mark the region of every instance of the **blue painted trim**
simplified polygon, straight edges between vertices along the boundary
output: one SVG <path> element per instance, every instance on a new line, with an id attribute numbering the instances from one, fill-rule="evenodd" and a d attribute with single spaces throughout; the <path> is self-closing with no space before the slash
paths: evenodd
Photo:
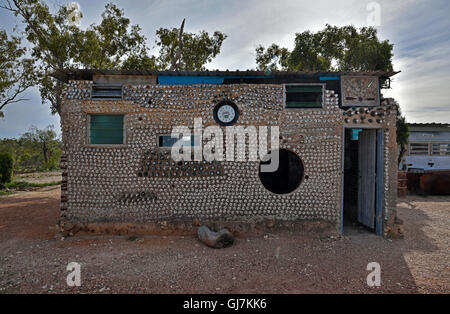
<path id="1" fill-rule="evenodd" d="M 352 131 L 352 140 L 358 140 L 359 138 L 359 133 L 362 132 L 362 129 L 351 129 Z"/>
<path id="2" fill-rule="evenodd" d="M 159 75 L 158 78 L 158 83 L 161 85 L 185 85 L 208 84 L 213 84 L 218 85 L 223 84 L 224 79 L 228 79 L 251 78 L 270 78 L 275 76 L 269 76 L 177 76 Z"/>
<path id="3" fill-rule="evenodd" d="M 333 80 L 340 80 L 340 77 L 338 76 L 320 76 L 319 79 L 320 81 Z"/>

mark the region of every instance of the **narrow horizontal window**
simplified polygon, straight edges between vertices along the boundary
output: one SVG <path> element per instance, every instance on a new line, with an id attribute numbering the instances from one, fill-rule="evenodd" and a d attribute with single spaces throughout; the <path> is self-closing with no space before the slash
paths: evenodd
<path id="1" fill-rule="evenodd" d="M 196 146 L 200 146 L 200 143 L 199 138 L 200 137 L 191 135 L 192 136 L 186 136 L 177 138 L 175 137 L 171 137 L 171 135 L 160 135 L 158 139 L 158 143 L 159 147 L 166 148 L 171 148 L 178 140 L 182 140 L 182 145 L 185 146 L 192 146 L 192 147 Z"/>
<path id="2" fill-rule="evenodd" d="M 429 153 L 428 146 L 430 146 L 426 143 L 411 143 L 409 146 L 409 155 L 428 155 Z"/>
<path id="3" fill-rule="evenodd" d="M 92 99 L 122 99 L 122 86 L 118 85 L 94 85 L 92 89 Z"/>
<path id="4" fill-rule="evenodd" d="M 449 156 L 450 156 L 450 143 L 447 143 L 443 144 L 432 144 L 432 155 Z"/>
<path id="5" fill-rule="evenodd" d="M 124 144 L 124 115 L 90 115 L 90 125 L 89 144 Z"/>
<path id="6" fill-rule="evenodd" d="M 285 108 L 323 108 L 323 85 L 285 85 Z"/>

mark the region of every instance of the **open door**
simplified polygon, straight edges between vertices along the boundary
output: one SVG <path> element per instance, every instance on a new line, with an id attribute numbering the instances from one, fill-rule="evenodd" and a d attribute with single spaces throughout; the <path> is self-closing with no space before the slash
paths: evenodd
<path id="1" fill-rule="evenodd" d="M 384 195 L 384 129 L 344 128 L 343 149 L 342 207 L 341 233 L 346 229 L 351 232 L 362 225 L 370 229 L 378 235 L 382 235 L 383 228 L 382 226 L 383 222 L 382 218 Z"/>
<path id="2" fill-rule="evenodd" d="M 375 226 L 375 204 L 376 196 L 375 198 L 376 187 L 377 153 L 377 130 L 371 129 L 364 129 L 359 133 L 358 150 L 358 167 L 359 169 L 358 182 L 357 221 L 373 230 Z"/>

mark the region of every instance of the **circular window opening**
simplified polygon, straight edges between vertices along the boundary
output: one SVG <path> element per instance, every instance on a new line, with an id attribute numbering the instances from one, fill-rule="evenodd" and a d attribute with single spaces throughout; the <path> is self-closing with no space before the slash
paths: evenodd
<path id="1" fill-rule="evenodd" d="M 295 153 L 285 149 L 279 149 L 279 164 L 278 169 L 274 172 L 261 172 L 261 165 L 270 164 L 271 160 L 263 161 L 260 164 L 259 171 L 259 175 L 261 182 L 265 188 L 274 193 L 279 194 L 285 194 L 293 192 L 300 184 L 302 180 L 304 172 L 304 168 L 301 159 Z"/>

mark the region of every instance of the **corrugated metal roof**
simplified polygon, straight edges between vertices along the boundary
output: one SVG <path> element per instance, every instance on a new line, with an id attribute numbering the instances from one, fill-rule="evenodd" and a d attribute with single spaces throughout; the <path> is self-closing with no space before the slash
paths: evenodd
<path id="1" fill-rule="evenodd" d="M 66 82 L 69 80 L 92 80 L 94 75 L 141 75 L 174 76 L 218 76 L 222 77 L 233 76 L 246 77 L 250 76 L 271 77 L 281 78 L 286 77 L 310 77 L 319 75 L 324 76 L 348 75 L 375 76 L 387 78 L 392 76 L 400 72 L 384 72 L 380 71 L 366 72 L 307 72 L 285 71 L 255 71 L 251 70 L 241 71 L 237 70 L 232 72 L 228 70 L 224 71 L 215 70 L 211 71 L 166 71 L 144 70 L 136 70 L 90 69 L 60 69 L 51 74 L 52 76 L 62 81 Z"/>
<path id="2" fill-rule="evenodd" d="M 411 132 L 450 132 L 450 124 L 446 123 L 408 123 Z"/>

